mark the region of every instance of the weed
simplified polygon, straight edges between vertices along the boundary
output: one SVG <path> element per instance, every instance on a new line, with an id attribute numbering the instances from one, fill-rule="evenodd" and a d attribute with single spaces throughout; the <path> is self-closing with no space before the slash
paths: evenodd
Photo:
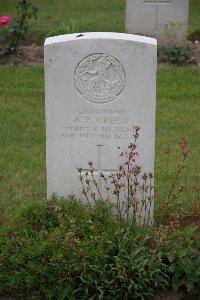
<path id="1" fill-rule="evenodd" d="M 133 126 L 133 141 L 128 145 L 127 149 L 118 148 L 120 152 L 119 156 L 124 159 L 123 163 L 119 166 L 119 171 L 111 173 L 111 174 L 108 178 L 102 171 L 100 175 L 104 183 L 104 187 L 106 191 L 106 198 L 103 198 L 102 192 L 100 190 L 94 175 L 94 169 L 92 160 L 88 162 L 89 168 L 86 172 L 80 167 L 78 167 L 79 177 L 82 187 L 82 193 L 85 197 L 90 208 L 91 206 L 91 200 L 94 202 L 99 199 L 108 203 L 116 212 L 116 216 L 119 226 L 126 220 L 134 225 L 139 224 L 143 226 L 152 224 L 153 222 L 152 218 L 153 196 L 153 174 L 144 172 L 141 176 L 142 169 L 137 163 L 137 158 L 139 154 L 137 150 L 137 141 L 139 137 L 139 132 L 140 128 L 137 126 Z M 112 195 L 115 194 L 115 202 L 112 201 Z"/>

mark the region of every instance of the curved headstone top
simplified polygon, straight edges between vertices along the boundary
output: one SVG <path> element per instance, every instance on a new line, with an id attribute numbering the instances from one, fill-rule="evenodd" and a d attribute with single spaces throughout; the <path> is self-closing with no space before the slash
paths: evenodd
<path id="1" fill-rule="evenodd" d="M 120 40 L 137 42 L 141 43 L 145 43 L 155 45 L 157 45 L 157 39 L 144 36 L 123 33 L 107 32 L 87 32 L 85 33 L 77 33 L 62 35 L 50 37 L 45 40 L 45 46 L 48 45 L 56 43 L 79 40 L 96 39 L 107 39 Z"/>

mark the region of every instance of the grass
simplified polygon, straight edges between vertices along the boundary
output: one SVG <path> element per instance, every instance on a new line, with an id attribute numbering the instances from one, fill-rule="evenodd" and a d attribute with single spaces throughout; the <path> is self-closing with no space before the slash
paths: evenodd
<path id="1" fill-rule="evenodd" d="M 34 0 L 34 2 L 37 6 L 39 10 L 38 13 L 38 21 L 31 21 L 31 27 L 32 34 L 45 35 L 51 34 L 53 32 L 56 34 L 72 32 L 89 31 L 107 31 L 124 32 L 125 4 L 125 0 L 84 0 L 41 0 Z M 190 0 L 189 27 L 189 34 L 200 34 L 200 4 L 199 0 Z M 9 15 L 14 16 L 16 12 L 14 2 L 13 0 L 0 0 L 1 15 Z"/>
<path id="2" fill-rule="evenodd" d="M 119 32 L 123 31 L 124 25 L 125 6 L 124 1 L 120 0 L 111 0 L 107 1 L 105 0 L 101 1 L 95 0 L 71 0 L 67 1 L 63 0 L 59 0 L 55 1 L 51 0 L 35 0 L 34 2 L 37 6 L 39 10 L 38 13 L 38 21 L 32 21 L 33 28 L 32 31 L 33 34 L 38 34 L 45 35 L 50 33 L 55 30 L 59 32 L 60 31 L 65 30 L 72 27 L 73 31 L 77 32 L 86 30 L 87 31 L 115 31 Z M 0 0 L 1 14 L 6 14 L 15 15 L 15 8 L 13 4 L 13 0 L 4 1 Z"/>
<path id="3" fill-rule="evenodd" d="M 10 206 L 15 207 L 24 201 L 33 201 L 44 198 L 46 194 L 45 185 L 45 146 L 44 111 L 43 73 L 43 68 L 19 68 L 6 67 L 1 68 L 0 91 L 0 100 L 1 104 L 0 115 L 0 127 L 1 125 L 0 138 L 1 142 L 0 153 L 1 160 L 0 161 L 0 186 L 1 194 L 0 207 L 3 209 Z"/>
<path id="4" fill-rule="evenodd" d="M 157 84 L 158 88 L 157 93 L 157 111 L 156 134 L 156 163 L 155 168 L 156 186 L 155 193 L 158 201 L 164 201 L 169 189 L 169 186 L 173 183 L 175 174 L 177 169 L 177 163 L 180 159 L 180 155 L 179 144 L 182 138 L 186 138 L 189 147 L 192 151 L 196 166 L 195 167 L 191 157 L 186 163 L 187 167 L 184 171 L 182 180 L 178 180 L 178 185 L 183 184 L 184 186 L 187 180 L 192 191 L 192 186 L 200 184 L 200 169 L 199 154 L 200 150 L 199 137 L 200 128 L 199 115 L 200 111 L 199 104 L 200 87 L 199 83 L 200 69 L 196 68 L 171 68 L 169 69 L 161 68 L 158 73 L 158 79 Z M 166 145 L 169 140 L 173 141 L 174 154 L 167 159 L 166 157 L 165 150 Z M 191 194 L 190 190 L 184 195 L 182 195 L 183 199 L 188 207 L 191 207 L 191 202 L 194 203 L 196 199 L 190 199 L 186 198 Z M 168 160 L 168 168 L 165 162 Z M 170 173 L 169 175 L 168 169 L 170 169 Z"/>
<path id="5" fill-rule="evenodd" d="M 200 4 L 199 0 L 190 0 L 190 4 L 189 19 L 189 34 L 200 34 Z"/>
<path id="6" fill-rule="evenodd" d="M 0 135 L 1 144 L 0 149 L 0 189 L 1 193 L 0 202 L 0 207 L 3 212 L 9 208 L 14 209 L 21 204 L 25 202 L 38 201 L 43 201 L 46 195 L 45 168 L 45 129 L 43 67 L 1 67 L 0 78 L 0 124 L 1 128 Z M 166 192 L 163 186 L 172 179 L 167 178 L 167 173 L 163 165 L 165 158 L 164 152 L 165 146 L 169 139 L 174 140 L 175 148 L 175 153 L 172 157 L 173 164 L 171 168 L 175 168 L 176 164 L 178 150 L 178 144 L 181 138 L 185 137 L 189 142 L 197 161 L 198 171 L 200 168 L 198 157 L 200 150 L 199 138 L 200 126 L 199 115 L 200 111 L 199 104 L 200 87 L 199 83 L 200 73 L 200 68 L 192 68 L 159 68 L 158 73 L 157 110 L 156 135 L 156 162 L 155 166 L 156 182 L 156 192 L 160 199 L 166 196 Z M 194 172 L 189 166 L 190 170 L 187 176 L 190 180 L 191 186 L 195 184 Z"/>

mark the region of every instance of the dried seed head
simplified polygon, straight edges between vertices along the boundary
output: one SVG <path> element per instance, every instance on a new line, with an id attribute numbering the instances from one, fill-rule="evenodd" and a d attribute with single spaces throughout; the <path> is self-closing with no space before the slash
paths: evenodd
<path id="1" fill-rule="evenodd" d="M 88 161 L 88 165 L 91 167 L 93 165 L 93 161 Z"/>
<path id="2" fill-rule="evenodd" d="M 86 184 L 88 184 L 89 186 L 90 181 L 91 180 L 87 179 L 85 180 Z"/>
<path id="3" fill-rule="evenodd" d="M 90 218 L 86 223 L 90 225 L 94 224 L 93 223 L 93 222 Z"/>
<path id="4" fill-rule="evenodd" d="M 84 189 L 82 189 L 82 195 L 83 193 L 86 197 L 87 193 L 85 189 Z"/>
<path id="5" fill-rule="evenodd" d="M 70 225 L 74 225 L 75 224 L 75 220 L 74 219 L 70 219 L 69 221 Z"/>
<path id="6" fill-rule="evenodd" d="M 146 172 L 145 172 L 142 177 L 143 180 L 147 180 L 148 177 Z"/>
<path id="7" fill-rule="evenodd" d="M 57 212 L 61 211 L 61 208 L 59 206 L 55 206 L 54 209 L 55 212 Z"/>
<path id="8" fill-rule="evenodd" d="M 149 176 L 150 179 L 153 178 L 153 175 L 150 171 Z"/>
<path id="9" fill-rule="evenodd" d="M 93 192 L 91 192 L 91 195 L 92 199 L 95 199 L 95 193 Z"/>

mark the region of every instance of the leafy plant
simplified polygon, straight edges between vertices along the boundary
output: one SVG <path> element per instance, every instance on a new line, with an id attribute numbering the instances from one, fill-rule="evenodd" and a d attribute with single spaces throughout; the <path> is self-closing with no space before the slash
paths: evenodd
<path id="1" fill-rule="evenodd" d="M 183 64 L 189 61 L 190 61 L 191 57 L 191 50 L 189 46 L 187 45 L 183 45 L 179 46 L 175 45 L 175 46 L 168 47 L 163 50 L 160 52 L 160 56 L 165 60 L 170 62 L 174 64 Z"/>
<path id="2" fill-rule="evenodd" d="M 179 241 L 183 240 L 182 241 L 182 245 L 177 251 L 176 256 L 170 265 L 169 271 L 172 275 L 172 284 L 175 291 L 176 291 L 181 287 L 186 287 L 187 291 L 191 294 L 200 296 L 200 241 L 200 237 L 198 234 L 197 230 L 194 225 L 186 227 L 182 232 L 179 232 Z"/>
<path id="3" fill-rule="evenodd" d="M 101 254 L 98 247 L 99 241 L 101 235 L 108 238 L 116 228 L 113 217 L 105 214 L 105 209 L 100 204 L 90 211 L 81 203 L 72 199 L 63 199 L 59 200 L 55 198 L 45 203 L 34 203 L 22 208 L 1 228 L 0 237 L 0 295 L 3 296 L 7 293 L 17 296 L 36 296 L 60 299 L 67 297 L 73 299 L 72 291 L 76 288 L 76 278 L 81 270 L 81 262 L 85 254 L 83 253 L 90 253 L 90 257 L 97 256 Z M 106 221 L 103 218 L 107 216 Z"/>
<path id="4" fill-rule="evenodd" d="M 35 203 L 21 209 L 1 228 L 0 237 L 0 296 L 7 294 L 22 297 L 33 297 L 47 299 L 150 299 L 156 288 L 166 286 L 168 278 L 165 273 L 165 266 L 162 262 L 161 257 L 162 253 L 158 252 L 151 253 L 148 248 L 148 243 L 134 228 L 126 225 L 119 231 L 114 218 L 103 202 L 99 202 L 91 209 L 73 199 L 66 200 L 62 199 L 59 200 L 55 198 L 45 203 Z"/>
<path id="5" fill-rule="evenodd" d="M 37 16 L 37 12 L 38 10 L 36 6 L 32 4 L 29 0 L 20 0 L 19 2 L 18 0 L 16 7 L 17 11 L 17 15 L 10 20 L 6 24 L 4 23 L 0 28 L 1 37 L 0 39 L 0 43 L 5 49 L 8 54 L 14 53 L 16 52 L 20 42 L 21 38 L 27 38 L 28 36 L 28 19 L 35 18 L 36 20 Z"/>
<path id="6" fill-rule="evenodd" d="M 136 299 L 151 299 L 154 293 L 156 288 L 164 288 L 168 283 L 168 277 L 165 273 L 165 266 L 161 260 L 161 252 L 150 253 L 147 246 L 145 244 L 144 236 L 138 235 L 131 227 L 127 227 L 124 231 L 117 233 L 120 235 L 115 235 L 113 240 L 104 241 L 102 255 L 91 260 L 89 255 L 86 255 L 86 260 L 83 264 L 83 270 L 81 276 L 81 282 L 75 292 L 76 298 L 79 299 Z M 134 231 L 135 237 L 133 234 Z"/>
<path id="7" fill-rule="evenodd" d="M 162 252 L 162 259 L 168 267 L 168 271 L 167 272 L 170 277 L 170 281 L 173 289 L 177 291 L 181 288 L 186 290 L 188 293 L 188 295 L 193 295 L 200 296 L 199 292 L 200 290 L 200 255 L 199 257 L 200 249 L 200 235 L 199 228 L 193 224 L 189 225 L 184 228 L 178 228 L 167 226 L 161 226 L 154 231 L 152 237 L 152 245 L 150 242 L 150 248 L 154 251 L 156 250 Z"/>

